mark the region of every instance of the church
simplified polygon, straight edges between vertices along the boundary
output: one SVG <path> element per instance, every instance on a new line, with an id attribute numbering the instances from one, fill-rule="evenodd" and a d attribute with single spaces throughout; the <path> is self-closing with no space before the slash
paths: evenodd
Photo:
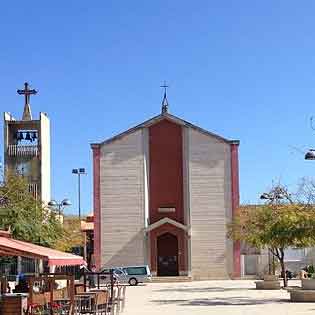
<path id="1" fill-rule="evenodd" d="M 187 276 L 195 280 L 208 279 L 225 279 L 241 277 L 240 254 L 240 244 L 226 238 L 226 226 L 236 213 L 239 206 L 239 195 L 238 140 L 230 140 L 201 128 L 169 113 L 169 105 L 165 91 L 160 114 L 103 142 L 91 144 L 93 156 L 94 247 L 94 260 L 97 268 L 103 267 L 149 265 L 153 276 Z"/>

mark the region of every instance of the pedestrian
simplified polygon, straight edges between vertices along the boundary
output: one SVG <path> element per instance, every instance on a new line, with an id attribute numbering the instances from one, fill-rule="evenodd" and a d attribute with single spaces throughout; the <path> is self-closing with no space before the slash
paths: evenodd
<path id="1" fill-rule="evenodd" d="M 95 276 L 96 271 L 96 267 L 97 266 L 93 265 L 91 267 L 91 273 L 93 274 L 90 274 L 89 281 L 89 285 L 91 288 L 95 288 L 95 280 L 96 274 Z"/>

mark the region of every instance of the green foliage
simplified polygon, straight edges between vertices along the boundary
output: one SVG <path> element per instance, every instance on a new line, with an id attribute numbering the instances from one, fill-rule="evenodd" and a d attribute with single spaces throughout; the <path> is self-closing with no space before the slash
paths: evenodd
<path id="1" fill-rule="evenodd" d="M 309 267 L 308 265 L 307 272 L 311 274 L 315 274 L 315 270 L 313 265 L 310 265 Z"/>
<path id="2" fill-rule="evenodd" d="M 289 247 L 306 247 L 315 245 L 315 208 L 308 206 L 292 204 L 266 204 L 266 205 L 250 207 L 241 207 L 238 217 L 228 226 L 228 236 L 236 240 L 242 240 L 251 245 L 257 248 L 285 249 Z"/>
<path id="3" fill-rule="evenodd" d="M 81 231 L 81 221 L 79 218 L 75 217 L 65 217 L 64 220 L 63 224 L 64 228 L 64 233 L 63 238 L 60 238 L 55 244 L 55 248 L 62 251 L 66 251 L 70 252 L 73 247 L 77 247 L 85 245 L 84 244 L 84 240 L 83 235 Z"/>
<path id="4" fill-rule="evenodd" d="M 28 190 L 28 186 L 23 177 L 10 174 L 9 173 L 4 184 L 0 188 L 0 196 L 6 201 L 0 204 L 0 229 L 5 230 L 10 229 L 13 238 L 34 243 L 35 244 L 51 247 L 54 247 L 54 245 L 58 239 L 63 237 L 63 228 L 52 211 L 47 208 L 43 207 L 41 203 L 35 200 Z"/>
<path id="5" fill-rule="evenodd" d="M 282 272 L 285 275 L 284 253 L 285 248 L 293 247 L 297 248 L 310 247 L 315 245 L 315 208 L 310 205 L 295 204 L 290 201 L 290 203 L 271 203 L 260 206 L 246 206 L 240 208 L 238 217 L 234 219 L 232 223 L 228 225 L 228 237 L 236 240 L 240 240 L 258 249 L 268 248 L 273 255 L 279 260 Z M 286 276 L 284 278 L 284 287 L 288 286 Z"/>

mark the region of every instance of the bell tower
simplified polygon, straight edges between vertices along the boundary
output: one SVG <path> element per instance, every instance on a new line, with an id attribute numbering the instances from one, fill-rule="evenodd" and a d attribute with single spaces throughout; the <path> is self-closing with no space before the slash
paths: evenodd
<path id="1" fill-rule="evenodd" d="M 37 91 L 29 88 L 29 84 L 25 82 L 23 90 L 17 90 L 17 94 L 25 96 L 24 109 L 22 119 L 18 120 L 13 117 L 11 113 L 5 112 L 4 115 L 4 165 L 5 175 L 9 172 L 19 174 L 27 180 L 30 193 L 37 199 L 45 203 L 50 202 L 50 122 L 46 113 L 39 113 L 39 119 L 33 119 L 31 111 L 30 100 L 30 95 L 36 95 Z"/>

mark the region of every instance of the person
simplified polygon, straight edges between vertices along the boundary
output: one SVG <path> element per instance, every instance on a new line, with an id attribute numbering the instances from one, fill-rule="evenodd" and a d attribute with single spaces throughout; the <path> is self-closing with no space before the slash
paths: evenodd
<path id="1" fill-rule="evenodd" d="M 29 291 L 29 287 L 25 276 L 22 272 L 18 277 L 18 283 L 13 291 L 15 293 L 27 293 Z"/>
<path id="2" fill-rule="evenodd" d="M 9 282 L 7 282 L 7 293 L 11 293 L 11 288 L 9 284 Z"/>
<path id="3" fill-rule="evenodd" d="M 91 288 L 95 288 L 95 275 L 93 274 L 91 274 L 89 278 L 89 285 Z M 91 267 L 91 272 L 94 273 L 96 272 L 96 267 L 97 266 L 93 265 Z"/>

